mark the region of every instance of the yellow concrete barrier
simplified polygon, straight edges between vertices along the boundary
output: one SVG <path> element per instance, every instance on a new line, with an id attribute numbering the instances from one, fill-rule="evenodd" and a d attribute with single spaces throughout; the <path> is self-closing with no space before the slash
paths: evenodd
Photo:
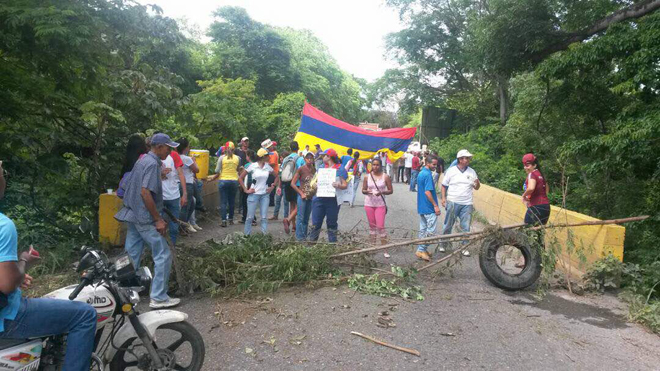
<path id="1" fill-rule="evenodd" d="M 126 234 L 126 228 L 113 217 L 122 208 L 122 200 L 114 193 L 112 194 L 101 194 L 99 198 L 99 242 L 102 244 L 107 244 L 113 246 L 123 245 Z"/>
<path id="2" fill-rule="evenodd" d="M 570 260 L 571 272 L 578 276 L 582 275 L 590 264 L 610 253 L 622 261 L 624 247 L 625 227 L 614 225 L 602 225 L 598 226 L 583 226 L 571 228 L 574 243 L 577 249 L 582 249 L 587 264 L 582 264 L 578 254 L 570 254 L 564 253 L 561 258 L 567 264 Z M 503 226 L 522 222 L 527 209 L 521 200 L 521 196 L 503 191 L 487 185 L 482 184 L 481 188 L 474 192 L 474 205 L 476 210 L 490 221 Z M 557 207 L 552 206 L 549 224 L 574 223 L 599 220 L 593 217 Z M 565 251 L 569 241 L 569 233 L 567 228 L 556 228 L 548 231 L 546 235 L 546 242 L 552 241 L 555 237 L 558 243 L 562 245 L 562 251 Z"/>
<path id="3" fill-rule="evenodd" d="M 122 200 L 115 194 L 102 194 L 99 198 L 99 243 L 114 246 L 121 246 L 124 244 L 126 235 L 126 228 L 124 224 L 117 221 L 113 216 L 122 208 Z M 206 209 L 210 212 L 215 212 L 219 205 L 218 188 L 218 181 L 209 181 L 203 180 L 202 191 L 202 195 Z"/>

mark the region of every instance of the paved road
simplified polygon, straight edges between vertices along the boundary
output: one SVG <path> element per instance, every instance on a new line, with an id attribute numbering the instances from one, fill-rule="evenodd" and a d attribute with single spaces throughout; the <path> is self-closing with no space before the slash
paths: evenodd
<path id="1" fill-rule="evenodd" d="M 187 299 L 180 308 L 190 315 L 190 320 L 204 335 L 207 347 L 205 370 L 393 370 L 486 369 L 583 370 L 660 369 L 660 338 L 625 320 L 626 306 L 611 296 L 574 297 L 563 291 L 554 291 L 539 303 L 534 300 L 532 291 L 506 293 L 490 285 L 480 273 L 476 257 L 465 258 L 449 275 L 426 274 L 418 278 L 424 287 L 425 301 L 414 302 L 356 294 L 346 286 L 334 287 L 289 289 L 270 296 L 246 301 L 224 300 L 200 296 Z M 394 195 L 388 197 L 389 211 L 386 224 L 400 237 L 417 228 L 418 218 L 415 212 L 415 195 L 397 183 Z M 192 243 L 238 230 L 243 226 L 220 228 L 216 219 L 202 224 L 205 230 L 194 237 L 185 239 L 183 243 Z M 349 230 L 365 218 L 363 208 L 341 207 L 340 230 Z M 421 358 L 377 345 L 352 335 L 350 331 L 357 331 L 397 345 L 421 351 Z M 411 247 L 392 253 L 391 263 L 401 265 L 417 263 Z M 376 326 L 381 311 L 388 311 L 397 327 L 385 329 Z M 281 223 L 272 223 L 268 228 L 283 236 Z M 386 262 L 379 253 L 375 259 Z M 363 203 L 359 195 L 357 204 Z"/>

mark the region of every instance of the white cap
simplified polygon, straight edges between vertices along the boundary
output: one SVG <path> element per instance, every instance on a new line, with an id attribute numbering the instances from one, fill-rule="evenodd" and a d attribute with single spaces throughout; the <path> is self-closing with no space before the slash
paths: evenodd
<path id="1" fill-rule="evenodd" d="M 273 144 L 273 143 L 270 139 L 266 139 L 261 143 L 261 147 L 266 149 L 270 148 Z"/>
<path id="2" fill-rule="evenodd" d="M 243 137 L 241 140 L 241 142 L 243 142 L 247 140 L 249 141 L 249 138 L 247 137 Z"/>
<path id="3" fill-rule="evenodd" d="M 464 149 L 458 152 L 456 158 L 467 157 L 473 157 L 473 156 L 468 150 Z"/>

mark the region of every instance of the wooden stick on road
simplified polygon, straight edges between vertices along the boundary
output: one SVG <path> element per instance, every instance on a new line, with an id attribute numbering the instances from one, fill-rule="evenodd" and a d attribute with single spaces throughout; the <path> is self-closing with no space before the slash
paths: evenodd
<path id="1" fill-rule="evenodd" d="M 371 341 L 377 344 L 394 349 L 414 355 L 419 357 L 422 355 L 419 351 L 412 349 L 401 347 L 383 342 L 383 341 L 379 340 L 367 335 L 362 334 L 358 332 L 352 331 L 351 334 L 354 335 L 358 336 Z"/>
<path id="2" fill-rule="evenodd" d="M 486 231 L 480 231 L 450 234 L 423 238 L 400 242 L 374 247 L 367 248 L 331 255 L 330 258 L 335 258 L 377 251 L 416 244 L 425 244 L 431 242 L 447 242 L 454 239 L 477 239 L 490 232 Z M 552 225 L 531 227 L 530 230 L 535 230 L 555 228 L 577 227 L 580 226 L 601 225 L 620 224 L 630 222 L 645 220 L 650 216 L 642 216 L 626 218 L 606 220 L 601 220 L 577 223 L 568 223 Z M 525 222 L 501 227 L 501 230 L 507 230 L 520 228 L 528 226 Z"/>

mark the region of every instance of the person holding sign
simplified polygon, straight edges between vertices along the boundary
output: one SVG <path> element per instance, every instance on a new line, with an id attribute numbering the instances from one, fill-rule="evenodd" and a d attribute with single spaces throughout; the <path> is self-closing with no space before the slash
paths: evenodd
<path id="1" fill-rule="evenodd" d="M 262 148 L 256 153 L 257 161 L 251 164 L 242 171 L 239 179 L 239 183 L 244 192 L 248 195 L 247 203 L 248 207 L 247 222 L 245 223 L 244 234 L 251 235 L 252 224 L 251 222 L 255 216 L 257 207 L 260 207 L 261 225 L 261 230 L 263 234 L 267 234 L 267 227 L 268 223 L 267 216 L 269 201 L 269 196 L 273 189 L 279 185 L 279 176 L 271 177 L 275 170 L 266 162 L 270 156 L 266 149 Z M 245 185 L 245 178 L 251 174 L 252 182 L 249 187 Z M 269 178 L 274 179 L 274 183 L 270 184 L 268 182 Z"/>
<path id="2" fill-rule="evenodd" d="M 328 242 L 337 242 L 338 217 L 340 206 L 338 204 L 336 194 L 338 190 L 345 190 L 348 186 L 347 182 L 348 174 L 344 167 L 342 167 L 336 151 L 333 149 L 327 149 L 323 155 L 323 167 L 317 170 L 317 192 L 312 201 L 312 226 L 309 237 L 310 241 L 317 241 L 319 237 L 323 221 L 327 217 L 326 224 L 328 231 Z"/>

